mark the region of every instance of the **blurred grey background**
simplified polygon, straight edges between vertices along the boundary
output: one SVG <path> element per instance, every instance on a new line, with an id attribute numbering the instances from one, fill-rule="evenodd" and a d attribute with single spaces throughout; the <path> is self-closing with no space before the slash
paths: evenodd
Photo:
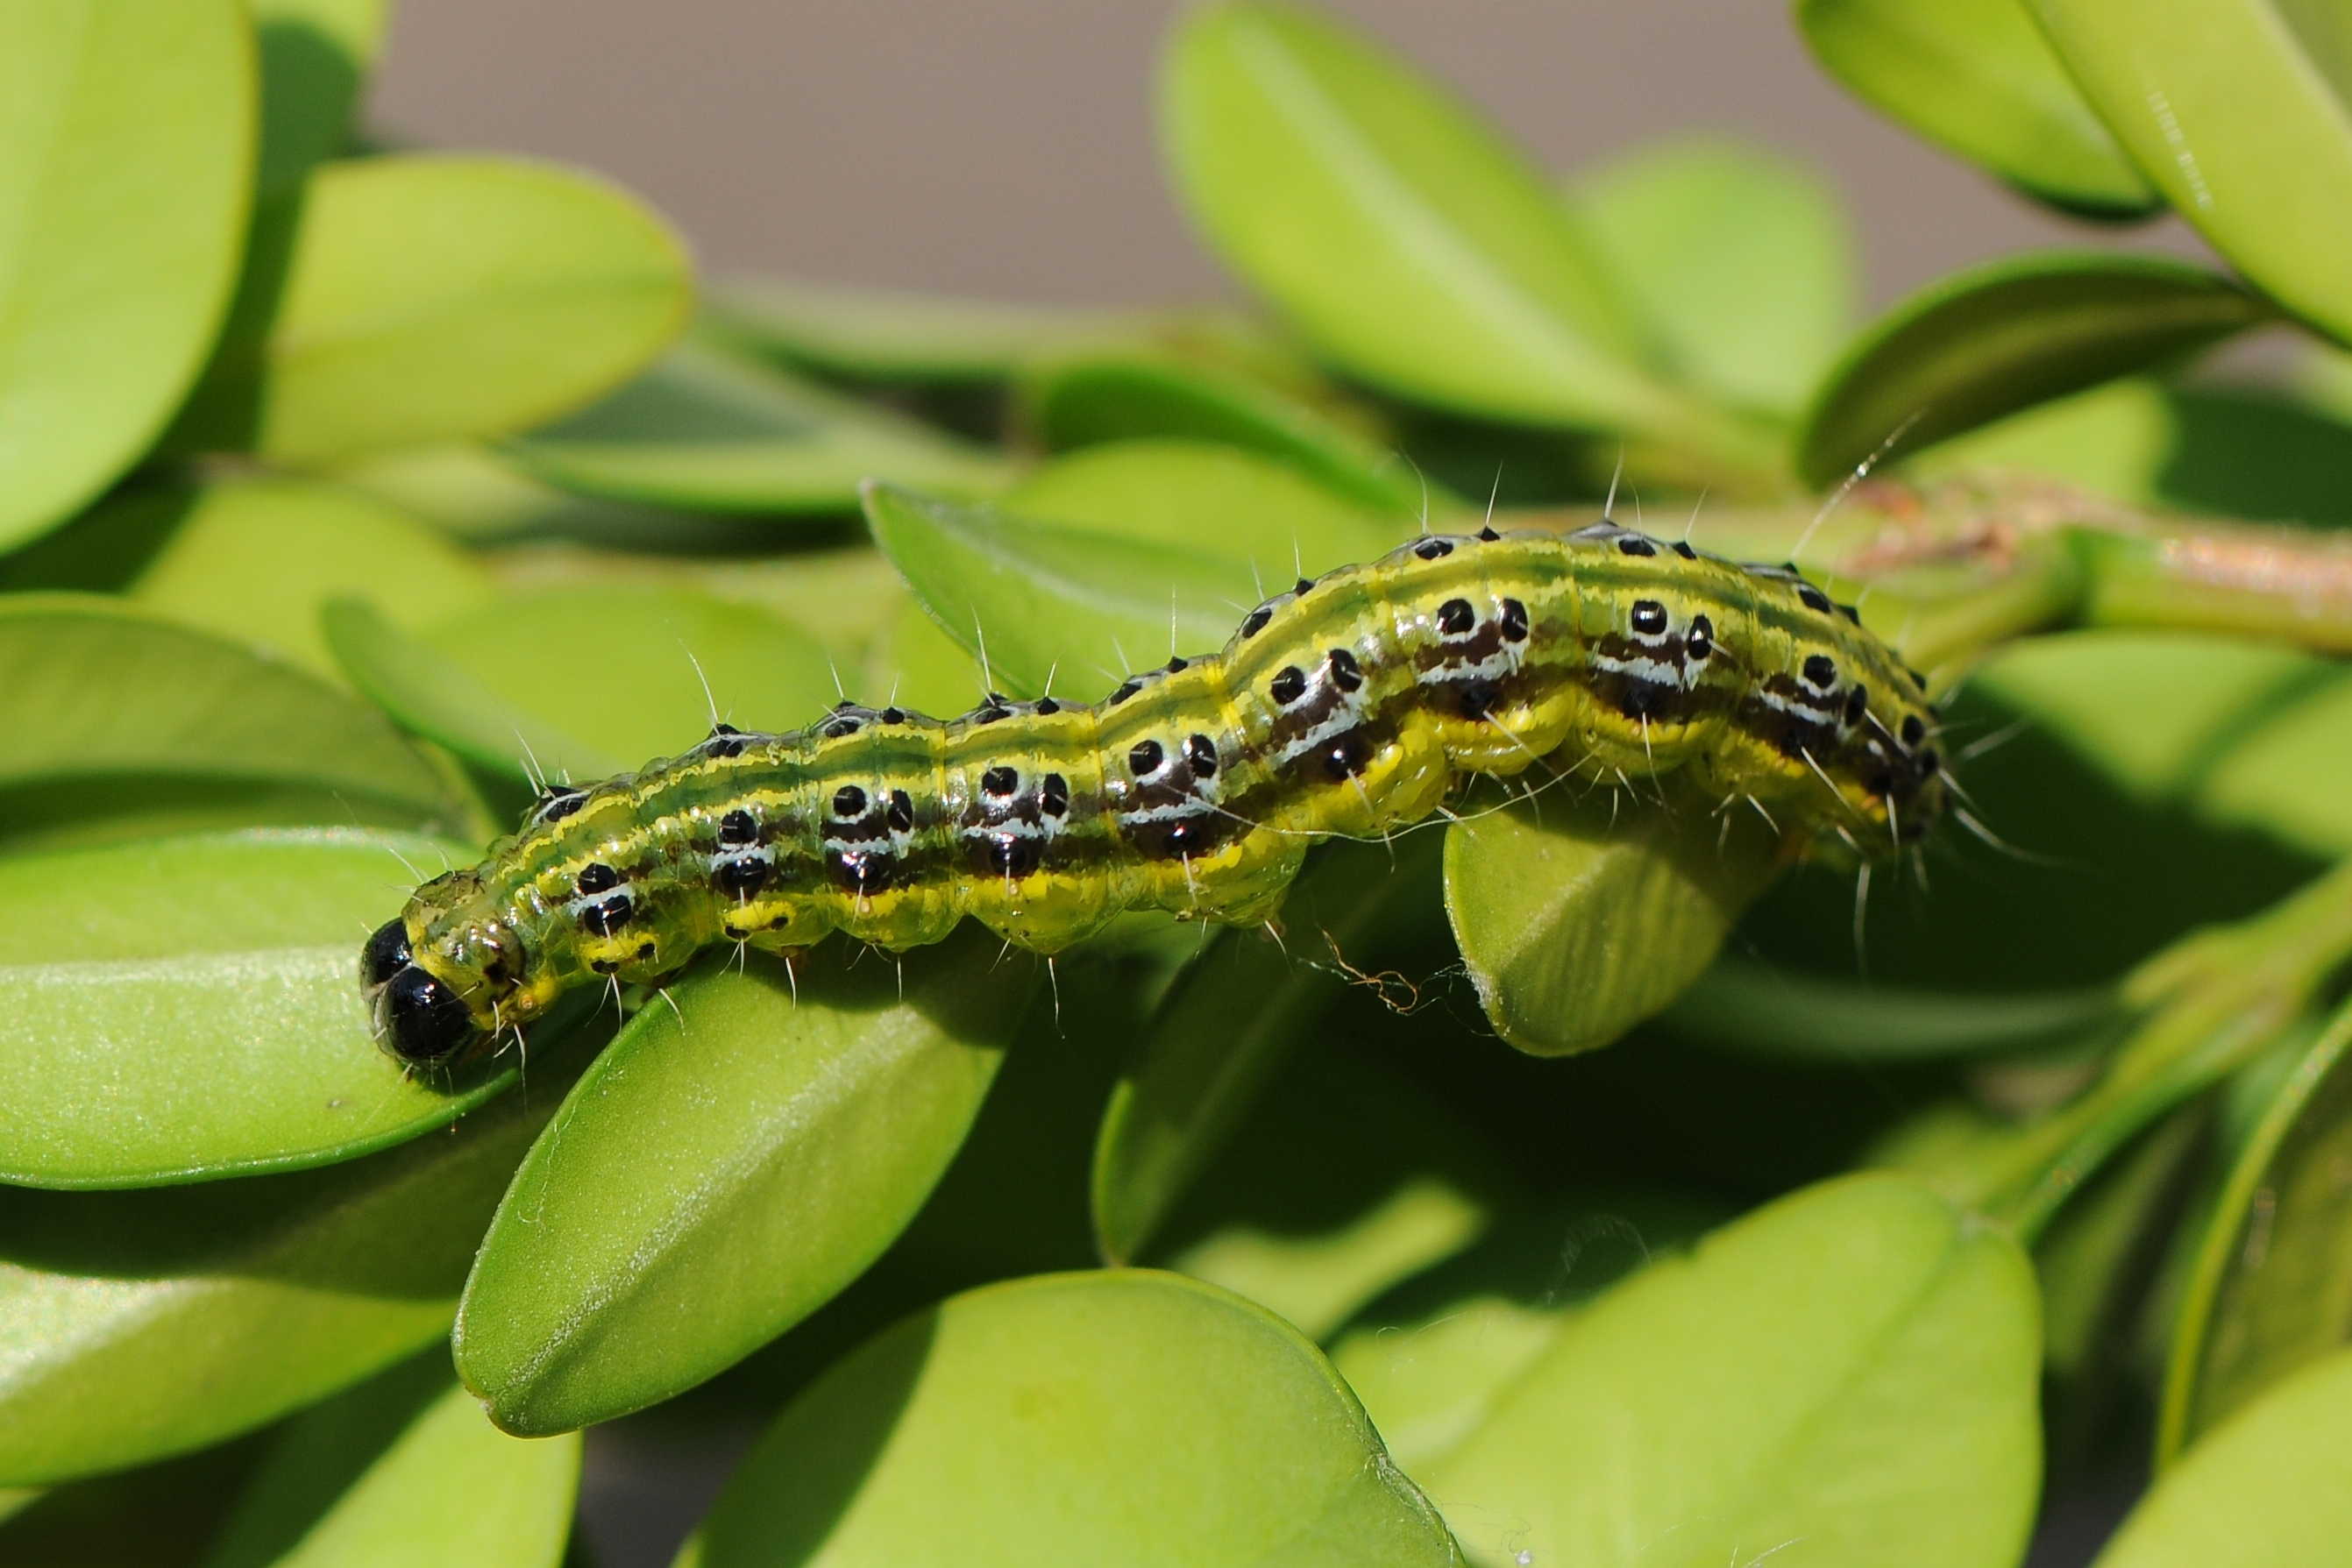
<path id="1" fill-rule="evenodd" d="M 1187 230 L 1161 181 L 1152 138 L 1154 61 L 1174 0 L 399 0 L 368 119 L 378 131 L 415 144 L 509 149 L 583 164 L 634 186 L 683 226 L 709 271 L 781 271 L 819 279 L 1043 301 L 1108 302 L 1209 293 L 1229 287 Z M 1864 301 L 1874 308 L 1960 264 L 2024 246 L 2115 240 L 2195 255 L 2199 246 L 2178 219 L 2118 234 L 2053 217 L 1855 104 L 1811 62 L 1780 0 L 1323 0 L 1444 78 L 1563 172 L 1661 134 L 1703 131 L 1736 136 L 1806 158 L 1831 179 L 1856 216 L 1865 260 Z"/>

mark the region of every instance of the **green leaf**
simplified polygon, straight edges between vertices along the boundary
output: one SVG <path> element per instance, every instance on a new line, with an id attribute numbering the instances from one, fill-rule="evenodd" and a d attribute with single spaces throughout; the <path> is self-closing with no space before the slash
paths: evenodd
<path id="1" fill-rule="evenodd" d="M 2117 1341 L 2128 1342 L 2130 1310 L 2140 1305 L 2155 1239 L 2177 1220 L 2184 1168 L 2202 1155 L 2208 1126 L 2202 1105 L 2190 1105 L 2169 1115 L 2100 1171 L 2055 1217 L 2033 1247 L 2043 1302 L 2045 1363 L 2053 1378 L 2063 1381 L 2068 1406 L 2097 1407 L 2100 1381 L 2115 1371 Z M 2052 1425 L 2080 1426 L 2081 1416 L 2072 1408 Z"/>
<path id="2" fill-rule="evenodd" d="M 2026 1545 L 2039 1479 L 2037 1307 L 2032 1270 L 2011 1241 L 1970 1223 L 1910 1179 L 1866 1175 L 1806 1188 L 1715 1234 L 1689 1258 L 1656 1263 L 1562 1323 L 1519 1370 L 1473 1433 L 1419 1473 L 1475 1561 L 1720 1568 L 1793 1541 L 1822 1565 L 1904 1563 L 1936 1568 L 2009 1568 Z"/>
<path id="3" fill-rule="evenodd" d="M 2116 1020 L 2123 1015 L 2119 1000 L 2111 990 L 2003 994 L 1924 991 L 1866 986 L 1782 969 L 1726 954 L 1657 1018 L 1661 1027 L 1690 1039 L 1791 1061 L 1902 1061 L 2000 1053 L 2046 1045 Z"/>
<path id="4" fill-rule="evenodd" d="M 291 189 L 319 162 L 344 152 L 352 137 L 353 113 L 362 85 L 382 47 L 387 0 L 250 0 L 261 79 L 261 124 L 257 192 L 266 198 Z"/>
<path id="5" fill-rule="evenodd" d="M 360 1563 L 431 1563 L 454 1568 L 554 1568 L 563 1555 L 580 1473 L 581 1443 L 576 1435 L 532 1443 L 502 1435 L 450 1377 L 446 1356 L 430 1353 L 294 1419 L 278 1437 L 204 1563 L 204 1568 L 335 1568 Z"/>
<path id="6" fill-rule="evenodd" d="M 498 434 L 538 424 L 587 402 L 640 371 L 681 328 L 691 300 L 689 265 L 676 236 L 651 213 L 618 190 L 570 172 L 496 158 L 436 154 L 393 156 L 326 163 L 260 220 L 235 319 L 168 442 L 176 449 L 248 450 L 277 459 L 310 462 L 464 435 Z"/>
<path id="7" fill-rule="evenodd" d="M 1255 602 L 1258 580 L 1246 559 L 1178 545 L 1118 538 L 1095 531 L 1045 524 L 986 507 L 961 506 L 877 484 L 866 491 L 866 511 L 876 539 L 942 631 L 978 655 L 983 643 L 990 677 L 998 689 L 1024 698 L 1044 695 L 1049 680 L 1059 678 L 1063 690 L 1106 690 L 1129 670 L 1162 660 L 1161 650 L 1193 652 L 1223 646 L 1239 618 L 1234 607 Z"/>
<path id="8" fill-rule="evenodd" d="M 488 596 L 491 579 L 471 558 L 432 529 L 390 507 L 342 487 L 289 479 L 226 481 L 194 492 L 169 492 L 136 505 L 182 513 L 174 528 L 127 588 L 127 596 L 181 622 L 277 655 L 320 674 L 341 674 L 320 628 L 321 607 L 337 595 L 362 592 L 400 622 L 415 626 Z M 103 513 L 79 528 L 104 528 Z M 149 523 L 146 517 L 125 518 L 131 528 Z"/>
<path id="9" fill-rule="evenodd" d="M 1745 812 L 1729 817 L 1727 831 L 1695 790 L 1673 783 L 1671 805 L 1580 786 L 1497 805 L 1492 792 L 1447 830 L 1444 860 L 1445 904 L 1457 943 L 1489 1020 L 1507 1041 L 1534 1055 L 1560 1055 L 1604 1046 L 1667 1007 L 1707 969 L 1733 923 L 1780 869 L 1778 836 Z"/>
<path id="10" fill-rule="evenodd" d="M 2223 1426 L 2270 1389 L 2344 1345 L 2352 1301 L 2352 1192 L 2343 1176 L 2352 1157 L 2352 1071 L 2340 1068 L 2352 1038 L 2352 1012 L 2345 1012 L 2306 1051 L 2273 1095 L 2237 1161 L 2206 1228 L 2176 1321 L 2157 1443 L 2158 1464 L 2172 1465 L 2209 1431 Z"/>
<path id="11" fill-rule="evenodd" d="M 898 591 L 898 610 L 868 651 L 862 695 L 925 713 L 943 716 L 961 713 L 981 701 L 988 689 L 973 653 L 965 644 L 949 637 L 910 595 Z"/>
<path id="12" fill-rule="evenodd" d="M 507 450 L 541 480 L 590 495 L 695 510 L 760 515 L 855 511 L 862 481 L 871 476 L 956 495 L 982 495 L 1002 487 L 1013 472 L 1008 460 L 908 418 L 695 343 L 676 348 L 644 374 L 595 405 L 508 444 Z"/>
<path id="13" fill-rule="evenodd" d="M 147 447 L 196 375 L 228 301 L 246 234 L 255 133 L 253 66 L 243 0 L 192 0 L 160 13 L 136 0 L 96 0 L 78 6 L 11 6 L 0 26 L 0 542 L 3 549 L 77 510 Z"/>
<path id="14" fill-rule="evenodd" d="M 2049 253 L 1997 260 L 1947 277 L 1896 305 L 1862 334 L 1816 393 L 1800 426 L 1797 463 L 1800 477 L 1819 487 L 1833 484 L 1864 463 L 1882 464 L 2020 410 L 2189 354 L 2272 319 L 2269 306 L 2217 274 L 2169 259 L 2101 253 Z"/>
<path id="15" fill-rule="evenodd" d="M 2345 1414 L 2352 1406 L 2352 1352 L 2344 1352 L 2305 1368 L 2198 1444 L 2137 1507 L 2097 1561 L 2096 1568 L 2200 1568 L 2218 1563 L 2260 1563 L 2264 1568 L 2329 1568 L 2342 1562 L 2345 1542 L 2352 1537 L 2352 1431 Z"/>
<path id="16" fill-rule="evenodd" d="M 476 1243 L 514 1166 L 566 1088 L 569 1073 L 541 1065 L 530 1094 L 506 1095 L 460 1122 L 453 1133 L 318 1171 L 126 1193 L 58 1193 L 0 1186 L 0 1484 L 45 1484 L 199 1448 L 299 1408 L 408 1355 L 446 1333 Z"/>
<path id="17" fill-rule="evenodd" d="M 2022 0 L 1796 0 L 1795 16 L 1801 31 L 1819 61 L 1860 98 L 1925 137 L 2058 206 L 2093 215 L 2124 218 L 2155 211 L 2164 200 L 2137 168 L 2071 79 Z"/>
<path id="18" fill-rule="evenodd" d="M 821 644 L 756 605 L 729 601 L 687 586 L 617 583 L 541 589 L 488 601 L 432 627 L 423 640 L 503 703 L 606 757 L 629 764 L 674 756 L 706 737 L 715 717 L 748 729 L 795 730 L 819 718 L 836 698 L 834 667 Z M 468 719 L 489 743 L 488 716 L 467 703 Z M 520 748 L 510 738 L 503 751 L 510 758 Z"/>
<path id="19" fill-rule="evenodd" d="M 1433 912 L 1439 835 L 1423 832 L 1402 840 L 1400 865 L 1374 846 L 1332 846 L 1301 876 L 1284 901 L 1282 946 L 1255 930 L 1219 934 L 1176 981 L 1153 1017 L 1135 1059 L 1121 1074 L 1100 1124 L 1090 1186 L 1095 1230 L 1103 1256 L 1118 1264 L 1137 1260 L 1181 1197 L 1216 1155 L 1271 1079 L 1343 995 L 1348 979 L 1338 964 L 1376 965 L 1391 927 L 1418 913 Z"/>
<path id="20" fill-rule="evenodd" d="M 559 1432 L 639 1409 L 702 1382 L 792 1326 L 853 1281 L 907 1225 L 955 1153 L 980 1106 L 1037 976 L 1028 964 L 999 964 L 1001 945 L 973 927 L 947 948 L 858 965 L 846 941 L 822 948 L 793 976 L 781 961 L 714 956 L 636 1018 L 588 1072 L 513 1180 L 468 1283 L 455 1340 L 460 1374 L 507 1431 Z"/>
<path id="21" fill-rule="evenodd" d="M 1403 62 L 1338 24 L 1303 10 L 1226 4 L 1194 12 L 1181 26 L 1165 57 L 1161 137 L 1178 187 L 1214 248 L 1323 354 L 1352 374 L 1389 391 L 1465 413 L 1539 424 L 1637 431 L 1754 468 L 1772 464 L 1769 444 L 1674 390 L 1651 368 L 1655 346 L 1591 240 L 1538 169 L 1474 111 Z"/>
<path id="22" fill-rule="evenodd" d="M 325 639 L 353 685 L 404 729 L 443 747 L 470 765 L 513 785 L 535 789 L 542 779 L 583 779 L 611 778 L 624 770 L 622 763 L 509 704 L 461 665 L 393 627 L 369 602 L 341 598 L 328 604 L 320 618 Z"/>
<path id="23" fill-rule="evenodd" d="M 780 277 L 735 277 L 713 285 L 708 308 L 712 328 L 748 348 L 811 371 L 875 382 L 964 382 L 1003 380 L 1036 353 L 1135 333 L 1158 321 L 1160 313 L 1028 306 L 829 285 Z"/>
<path id="24" fill-rule="evenodd" d="M 375 1044 L 357 979 L 358 950 L 370 931 L 398 913 L 409 884 L 448 863 L 449 847 L 430 841 L 315 829 L 171 839 L 0 860 L 0 1098 L 13 1108 L 0 1126 L 0 1180 L 55 1187 L 133 1186 L 332 1163 L 391 1145 L 446 1124 L 513 1082 L 514 1063 L 486 1064 L 452 1082 L 414 1078 Z"/>
<path id="25" fill-rule="evenodd" d="M 1389 501 L 1370 506 L 1266 456 L 1224 444 L 1181 439 L 1112 442 L 1064 455 L 1027 476 L 1001 498 L 1003 507 L 1022 517 L 1121 540 L 1182 548 L 1233 558 L 1275 583 L 1373 559 L 1421 532 L 1419 505 L 1406 510 Z"/>
<path id="26" fill-rule="evenodd" d="M 2108 0 L 2027 0 L 2080 91 L 2167 199 L 2222 256 L 2265 294 L 2340 340 L 2352 336 L 2352 292 L 2333 259 L 2352 239 L 2352 111 L 2347 111 L 2352 68 L 2336 7 L 2326 4 L 2270 5 L 2262 0 L 2157 0 L 2126 5 Z"/>
<path id="27" fill-rule="evenodd" d="M 118 777 L 298 788 L 345 802 L 328 821 L 350 821 L 353 807 L 372 803 L 416 821 L 454 821 L 457 810 L 441 776 L 379 716 L 300 672 L 111 599 L 75 594 L 22 594 L 0 598 L 0 789 L 80 788 Z"/>
<path id="28" fill-rule="evenodd" d="M 1032 366 L 1018 382 L 1022 423 L 1053 450 L 1168 435 L 1219 443 L 1279 458 L 1362 507 L 1418 516 L 1432 504 L 1449 511 L 1460 503 L 1441 490 L 1433 498 L 1424 481 L 1394 450 L 1253 378 L 1222 368 L 1166 354 L 1130 350 L 1062 356 Z"/>
<path id="29" fill-rule="evenodd" d="M 1853 235 L 1843 206 L 1819 176 L 1801 163 L 1737 142 L 1703 139 L 1648 145 L 1580 174 L 1576 192 L 1591 230 L 1664 335 L 1668 349 L 1689 379 L 1727 402 L 1782 416 L 1794 415 L 1850 332 L 1857 291 Z"/>
<path id="30" fill-rule="evenodd" d="M 2214 821 L 2256 828 L 2296 847 L 2330 859 L 2352 852 L 2352 793 L 2341 787 L 2352 762 L 2352 680 L 2339 674 L 2268 717 L 2234 744 L 2204 778 L 2197 792 L 2200 814 Z"/>
<path id="31" fill-rule="evenodd" d="M 0 1558 L 17 1568 L 194 1568 L 258 1460 L 265 1440 L 257 1434 L 170 1460 L 83 1479 L 44 1490 L 11 1490 L 0 1495 Z"/>
<path id="32" fill-rule="evenodd" d="M 963 1294 L 873 1339 L 795 1402 L 741 1467 L 679 1562 L 679 1568 L 725 1568 L 823 1561 L 844 1568 L 940 1561 L 974 1565 L 1101 1561 L 1150 1568 L 1234 1568 L 1275 1562 L 1323 1565 L 1449 1564 L 1460 1561 L 1433 1508 L 1391 1462 L 1354 1397 L 1315 1348 L 1277 1319 L 1214 1288 L 1161 1273 L 1119 1272 L 1041 1276 Z"/>

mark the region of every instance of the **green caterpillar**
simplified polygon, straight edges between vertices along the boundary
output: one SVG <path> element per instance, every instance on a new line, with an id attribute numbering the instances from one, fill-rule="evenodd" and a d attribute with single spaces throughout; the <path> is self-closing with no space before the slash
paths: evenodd
<path id="1" fill-rule="evenodd" d="M 1872 860 L 1901 852 L 1945 807 L 1945 788 L 1923 683 L 1853 616 L 1790 569 L 1740 566 L 1605 522 L 1571 533 L 1428 535 L 1378 560 L 1304 581 L 1250 612 L 1223 652 L 1133 676 L 1095 706 L 997 697 L 950 722 L 846 703 L 802 733 L 754 735 L 722 725 L 687 754 L 592 788 L 553 789 L 482 864 L 434 878 L 366 944 L 361 967 L 381 1040 L 404 1062 L 446 1064 L 541 1015 L 564 990 L 588 983 L 655 981 L 719 941 L 798 951 L 836 930 L 892 951 L 940 941 L 966 915 L 1042 954 L 1066 948 L 1131 908 L 1237 924 L 1269 918 L 1317 838 L 1375 836 L 1434 812 L 1460 774 L 1513 774 L 1539 764 L 1558 774 L 1613 780 L 1687 768 L 1725 801 L 1750 800 L 1801 846 Z"/>

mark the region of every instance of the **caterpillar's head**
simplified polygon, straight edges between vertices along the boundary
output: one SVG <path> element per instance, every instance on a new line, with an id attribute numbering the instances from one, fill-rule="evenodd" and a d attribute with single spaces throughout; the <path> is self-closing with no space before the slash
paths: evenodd
<path id="1" fill-rule="evenodd" d="M 360 967 L 363 992 L 371 1005 L 375 1036 L 383 1048 L 407 1066 L 442 1067 L 457 1061 L 488 1040 L 492 1031 L 477 1009 L 499 1016 L 493 1001 L 519 972 L 511 933 L 499 922 L 452 921 L 447 905 L 463 901 L 434 895 L 459 892 L 453 883 L 467 873 L 453 873 L 421 888 L 407 910 L 372 935 L 362 951 Z"/>

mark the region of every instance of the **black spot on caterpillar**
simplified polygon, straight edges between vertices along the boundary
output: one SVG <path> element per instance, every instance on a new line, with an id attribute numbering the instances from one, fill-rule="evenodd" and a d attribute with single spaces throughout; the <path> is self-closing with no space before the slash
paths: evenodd
<path id="1" fill-rule="evenodd" d="M 1050 954 L 1091 936 L 1122 910 L 1160 907 L 1180 917 L 1250 924 L 1270 916 L 1317 838 L 1373 836 L 1434 812 L 1459 775 L 1545 770 L 1597 781 L 1686 769 L 1723 800 L 1752 799 L 1790 831 L 1844 855 L 1889 856 L 1922 834 L 1945 804 L 1930 709 L 1896 656 L 1790 568 L 1738 566 L 1604 523 L 1575 532 L 1426 536 L 1373 562 L 1328 573 L 1252 611 L 1223 651 L 1129 677 L 1097 706 L 988 699 L 950 722 L 845 704 L 804 731 L 770 735 L 721 727 L 683 756 L 587 789 L 552 791 L 480 865 L 436 877 L 368 945 L 361 970 L 386 1049 L 410 1062 L 447 1062 L 597 977 L 651 981 L 720 940 L 790 952 L 837 931 L 894 951 L 938 941 L 969 916 L 1025 947 Z"/>

